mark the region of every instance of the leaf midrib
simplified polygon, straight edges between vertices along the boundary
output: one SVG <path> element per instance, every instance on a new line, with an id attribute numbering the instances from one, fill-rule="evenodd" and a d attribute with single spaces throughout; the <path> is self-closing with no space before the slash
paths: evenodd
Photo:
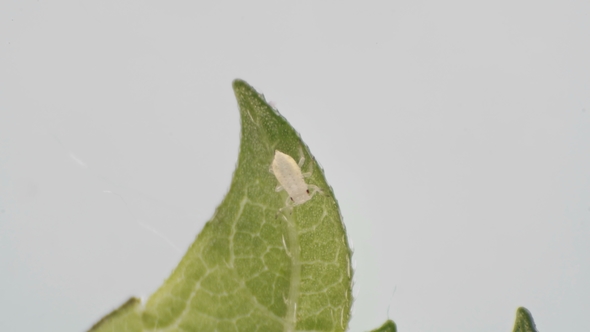
<path id="1" fill-rule="evenodd" d="M 284 215 L 286 220 L 289 240 L 288 253 L 291 259 L 291 267 L 290 286 L 287 301 L 287 309 L 285 319 L 285 325 L 284 332 L 291 332 L 295 331 L 297 319 L 296 318 L 297 303 L 299 299 L 299 291 L 301 279 L 301 271 L 300 246 L 298 236 L 298 231 L 291 211 L 288 215 Z"/>

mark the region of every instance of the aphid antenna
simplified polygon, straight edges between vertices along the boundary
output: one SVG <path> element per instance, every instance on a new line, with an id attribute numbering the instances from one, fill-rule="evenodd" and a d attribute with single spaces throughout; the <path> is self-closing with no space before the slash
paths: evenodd
<path id="1" fill-rule="evenodd" d="M 387 318 L 389 321 L 390 317 L 389 314 L 392 301 L 394 295 L 396 291 L 397 286 L 395 284 L 393 292 L 390 298 L 389 303 L 387 310 Z"/>
<path id="2" fill-rule="evenodd" d="M 282 241 L 285 251 L 288 256 L 288 257 L 292 257 L 290 252 L 287 246 L 284 236 L 282 236 Z"/>

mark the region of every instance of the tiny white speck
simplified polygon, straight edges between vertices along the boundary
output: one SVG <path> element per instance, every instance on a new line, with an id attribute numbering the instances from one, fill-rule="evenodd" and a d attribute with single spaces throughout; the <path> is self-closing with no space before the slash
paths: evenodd
<path id="1" fill-rule="evenodd" d="M 78 158 L 72 153 L 70 153 L 70 157 L 78 164 L 82 167 L 85 168 L 87 168 L 87 166 L 83 161 Z"/>

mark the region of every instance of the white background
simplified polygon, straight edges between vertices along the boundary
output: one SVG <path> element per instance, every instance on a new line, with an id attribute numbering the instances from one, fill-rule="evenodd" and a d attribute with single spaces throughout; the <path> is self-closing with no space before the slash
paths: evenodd
<path id="1" fill-rule="evenodd" d="M 271 2 L 169 1 L 3 1 L 0 7 L 0 331 L 82 331 L 133 295 L 146 297 L 164 281 L 226 193 L 238 155 L 239 115 L 230 83 L 240 77 L 262 92 L 297 129 L 323 167 L 339 201 L 355 254 L 355 299 L 350 331 L 364 331 L 377 327 L 389 317 L 396 321 L 400 331 L 511 331 L 517 306 L 529 307 L 540 331 L 590 331 L 590 1 L 407 1 L 374 2 L 308 1 Z"/>

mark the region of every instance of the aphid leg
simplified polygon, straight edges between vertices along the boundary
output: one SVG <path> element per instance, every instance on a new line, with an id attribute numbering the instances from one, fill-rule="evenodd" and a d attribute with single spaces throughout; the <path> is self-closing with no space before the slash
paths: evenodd
<path id="1" fill-rule="evenodd" d="M 308 190 L 310 197 L 310 199 L 317 193 L 324 195 L 324 192 L 317 186 L 312 184 L 308 184 Z"/>
<path id="2" fill-rule="evenodd" d="M 284 188 L 283 187 L 279 185 L 279 187 L 278 185 L 275 189 L 275 192 L 279 192 L 283 190 Z"/>
<path id="3" fill-rule="evenodd" d="M 298 163 L 299 168 L 302 168 L 304 164 L 305 160 L 305 155 L 304 157 L 303 153 Z"/>
<path id="4" fill-rule="evenodd" d="M 305 178 L 311 177 L 313 170 L 313 166 L 311 162 L 309 165 L 309 172 L 306 172 L 302 173 L 302 176 Z M 302 168 L 303 164 L 302 163 L 298 166 L 301 168 Z M 304 160 L 304 158 L 301 159 Z"/>
<path id="5" fill-rule="evenodd" d="M 299 146 L 299 155 L 301 156 L 298 164 L 299 168 L 303 168 L 302 167 L 305 161 L 305 156 L 303 152 L 303 150 L 301 146 Z"/>
<path id="6" fill-rule="evenodd" d="M 299 168 L 302 169 L 306 159 L 301 146 L 299 148 L 299 153 L 301 156 L 301 157 L 298 163 Z M 313 171 L 313 163 L 314 159 L 312 156 L 312 163 L 310 163 L 309 168 L 309 172 L 303 172 L 302 175 L 305 178 L 307 178 L 311 176 Z"/>

